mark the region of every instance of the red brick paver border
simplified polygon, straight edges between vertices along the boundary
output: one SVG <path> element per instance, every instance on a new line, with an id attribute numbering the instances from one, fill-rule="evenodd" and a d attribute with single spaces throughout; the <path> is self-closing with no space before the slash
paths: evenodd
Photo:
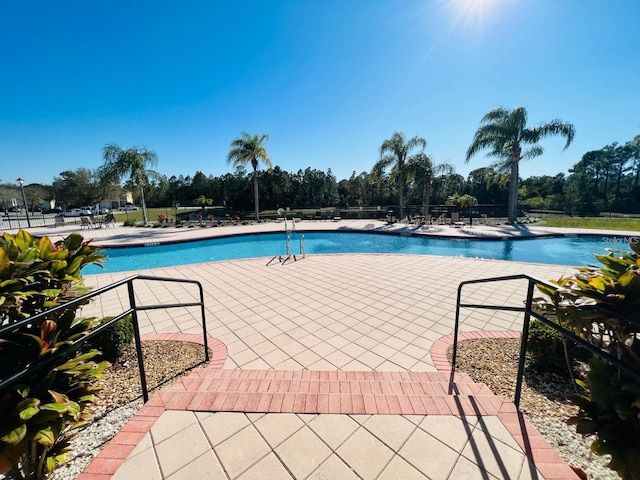
<path id="1" fill-rule="evenodd" d="M 124 462 L 129 455 L 166 409 L 156 391 L 150 398 L 119 432 L 110 441 L 77 478 L 77 480 L 108 480 Z M 210 352 L 210 361 L 206 369 L 221 369 L 227 357 L 227 348 L 223 343 L 216 339 L 208 337 L 207 341 Z M 146 334 L 141 336 L 141 341 L 186 341 L 204 345 L 204 338 L 200 335 L 178 334 Z"/>
<path id="2" fill-rule="evenodd" d="M 195 369 L 187 376 L 177 380 L 171 388 L 154 393 L 150 399 L 87 467 L 77 480 L 108 480 L 160 416 L 167 410 L 220 411 L 280 413 L 399 414 L 477 416 L 497 416 L 546 480 L 564 480 L 576 477 L 575 473 L 556 453 L 544 438 L 508 398 L 494 395 L 485 385 L 476 383 L 466 374 L 459 372 L 453 373 L 446 357 L 446 351 L 453 341 L 453 335 L 448 335 L 434 342 L 431 351 L 432 360 L 438 372 L 321 371 L 299 370 L 258 370 L 222 369 L 227 354 L 225 345 L 213 338 L 208 341 L 213 354 L 211 362 L 207 367 Z M 475 338 L 518 338 L 520 333 L 511 331 L 492 332 L 460 332 L 460 341 Z M 143 340 L 170 340 L 202 342 L 202 338 L 195 335 L 147 335 Z"/>
<path id="3" fill-rule="evenodd" d="M 498 409 L 497 416 L 518 444 L 540 472 L 548 480 L 556 480 L 577 478 L 576 474 L 555 451 L 522 412 L 518 411 L 512 402 L 508 400 L 502 402 Z M 451 374 L 452 368 L 447 358 L 446 353 L 449 347 L 453 345 L 453 333 L 442 337 L 433 343 L 430 352 L 433 364 L 439 372 L 447 372 Z M 476 331 L 474 332 L 459 332 L 459 341 L 483 338 L 521 338 L 521 332 L 513 331 Z M 461 374 L 456 372 L 455 377 Z"/>

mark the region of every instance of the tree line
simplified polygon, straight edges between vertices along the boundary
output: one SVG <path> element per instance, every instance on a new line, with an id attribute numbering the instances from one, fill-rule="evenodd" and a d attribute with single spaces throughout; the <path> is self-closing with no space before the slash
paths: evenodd
<path id="1" fill-rule="evenodd" d="M 104 165 L 96 170 L 82 168 L 60 172 L 51 185 L 24 185 L 28 204 L 39 205 L 54 199 L 68 207 L 93 204 L 106 199 L 123 201 L 123 190 L 133 191 L 135 202 L 152 207 L 203 205 L 211 204 L 237 211 L 254 211 L 257 219 L 261 209 L 334 207 L 339 208 L 398 205 L 401 218 L 406 205 L 419 206 L 425 213 L 432 204 L 445 204 L 453 198 L 467 195 L 480 205 L 507 205 L 509 220 L 515 221 L 518 209 L 553 210 L 582 215 L 610 211 L 625 213 L 640 213 L 640 135 L 620 146 L 615 143 L 585 154 L 569 171 L 569 175 L 537 176 L 521 179 L 518 168 L 521 160 L 540 156 L 543 151 L 539 143 L 545 136 L 560 135 L 566 139 L 565 149 L 571 144 L 575 133 L 573 125 L 556 119 L 532 128 L 528 126 L 526 110 L 521 107 L 511 110 L 496 108 L 484 116 L 464 159 L 469 162 L 478 152 L 484 151 L 496 160 L 489 165 L 472 170 L 466 178 L 456 173 L 449 163 L 435 163 L 426 152 L 427 140 L 418 136 L 408 139 L 400 131 L 381 143 L 379 158 L 369 171 L 353 172 L 349 178 L 338 180 L 331 170 L 323 171 L 309 167 L 293 172 L 288 172 L 271 163 L 266 146 L 268 134 L 252 135 L 246 133 L 231 142 L 227 160 L 235 170 L 217 177 L 198 171 L 192 175 L 167 177 L 152 169 L 159 162 L 155 152 L 136 147 L 125 149 L 110 143 L 103 148 Z M 17 198 L 17 185 L 5 184 L 0 189 L 1 208 L 7 208 L 10 197 Z"/>

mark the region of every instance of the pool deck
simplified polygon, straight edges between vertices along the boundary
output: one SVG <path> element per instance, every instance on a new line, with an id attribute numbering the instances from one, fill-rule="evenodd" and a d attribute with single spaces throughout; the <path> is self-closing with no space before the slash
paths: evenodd
<path id="1" fill-rule="evenodd" d="M 545 236 L 584 235 L 632 237 L 640 235 L 637 231 L 607 231 L 592 229 L 559 228 L 541 227 L 533 224 L 513 226 L 508 224 L 494 226 L 479 224 L 459 226 L 449 225 L 433 225 L 422 227 L 402 222 L 391 224 L 377 220 L 360 220 L 318 221 L 306 220 L 295 224 L 296 232 L 319 231 L 365 232 L 444 237 L 449 238 L 489 239 L 504 238 L 525 238 Z M 225 236 L 258 233 L 276 233 L 285 231 L 285 222 L 270 222 L 246 225 L 228 225 L 220 227 L 203 227 L 197 226 L 177 228 L 173 227 L 160 228 L 146 227 L 125 227 L 119 222 L 115 226 L 92 229 L 81 229 L 81 225 L 68 222 L 65 226 L 30 228 L 29 232 L 35 235 L 47 235 L 54 239 L 76 231 L 89 238 L 93 238 L 96 244 L 106 247 L 141 246 L 159 243 L 172 243 Z M 293 224 L 289 221 L 286 226 L 291 230 Z M 5 231 L 15 234 L 17 229 Z"/>
<path id="2" fill-rule="evenodd" d="M 167 389 L 158 391 L 77 478 L 81 480 L 132 479 L 381 479 L 563 479 L 578 478 L 509 399 L 493 395 L 486 387 L 457 372 L 452 380 L 445 353 L 451 342 L 457 287 L 462 280 L 524 273 L 542 279 L 554 279 L 573 272 L 574 268 L 554 265 L 431 256 L 372 254 L 311 255 L 297 261 L 267 264 L 265 257 L 146 270 L 146 274 L 199 280 L 204 287 L 208 335 L 214 358 L 208 367 L 196 369 Z M 602 231 L 477 226 L 457 228 L 444 225 L 421 230 L 408 225 L 345 220 L 338 222 L 306 221 L 297 225 L 298 230 L 376 231 L 462 237 L 498 238 L 558 234 L 590 233 L 605 236 Z M 105 228 L 80 232 L 104 246 L 175 242 L 233 234 L 284 231 L 284 223 L 212 228 Z M 142 311 L 138 317 L 144 338 L 202 341 L 199 308 Z M 462 338 L 519 337 L 521 316 L 508 312 L 462 310 L 461 323 Z M 485 285 L 465 290 L 465 301 L 521 306 L 527 285 L 520 281 L 501 284 L 499 293 Z M 194 289 L 142 282 L 135 287 L 138 305 L 197 300 Z M 87 315 L 113 315 L 128 307 L 127 291 L 112 290 L 84 310 Z M 131 274 L 126 272 L 84 276 L 87 284 L 101 287 Z M 35 235 L 63 236 L 80 227 L 30 229 Z M 638 232 L 615 232 L 615 236 L 635 236 Z"/>

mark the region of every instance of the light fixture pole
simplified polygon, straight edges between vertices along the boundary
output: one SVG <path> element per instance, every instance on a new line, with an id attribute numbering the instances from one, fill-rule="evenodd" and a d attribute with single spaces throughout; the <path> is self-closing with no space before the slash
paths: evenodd
<path id="1" fill-rule="evenodd" d="M 24 189 L 23 185 L 24 181 L 21 177 L 16 180 L 20 186 L 22 194 L 25 211 L 28 227 L 31 228 L 30 220 L 28 210 L 28 208 L 24 191 Z"/>

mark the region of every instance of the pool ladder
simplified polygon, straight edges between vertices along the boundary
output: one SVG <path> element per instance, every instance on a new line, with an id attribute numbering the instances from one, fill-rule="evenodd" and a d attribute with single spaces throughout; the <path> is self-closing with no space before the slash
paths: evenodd
<path id="1" fill-rule="evenodd" d="M 304 234 L 300 235 L 299 242 L 299 253 L 297 257 L 296 254 L 291 254 L 291 234 L 296 235 L 295 224 L 295 219 L 291 218 L 291 232 L 289 231 L 288 224 L 286 217 L 285 218 L 285 255 L 276 255 L 266 264 L 267 266 L 273 262 L 277 258 L 279 263 L 284 264 L 293 257 L 293 261 L 297 261 L 299 257 L 304 258 L 306 257 L 305 250 L 304 238 Z"/>

